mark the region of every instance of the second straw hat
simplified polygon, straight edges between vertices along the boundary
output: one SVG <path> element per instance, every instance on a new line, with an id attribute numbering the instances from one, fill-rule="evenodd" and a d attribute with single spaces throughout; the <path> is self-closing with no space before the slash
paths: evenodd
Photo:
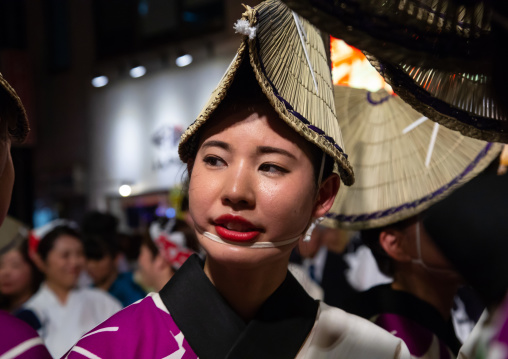
<path id="1" fill-rule="evenodd" d="M 236 76 L 241 76 L 239 69 L 243 61 L 248 61 L 258 83 L 266 97 L 281 119 L 308 141 L 314 144 L 335 160 L 342 182 L 347 185 L 354 184 L 354 174 L 345 154 L 341 131 L 336 117 L 330 68 L 328 64 L 325 47 L 320 33 L 316 28 L 293 12 L 284 4 L 277 0 L 268 0 L 253 8 L 249 7 L 235 26 L 236 30 L 244 35 L 236 56 L 206 105 L 194 123 L 190 125 L 181 138 L 179 148 L 180 159 L 185 162 L 195 154 L 197 145 L 197 131 L 212 115 L 219 105 L 225 98 Z"/>
<path id="2" fill-rule="evenodd" d="M 335 86 L 335 94 L 338 116 L 351 156 L 352 163 L 355 168 L 357 181 L 354 187 L 341 189 L 327 218 L 328 225 L 335 225 L 348 229 L 366 229 L 384 226 L 413 216 L 423 211 L 481 172 L 498 156 L 502 148 L 501 144 L 489 143 L 467 137 L 428 120 L 399 98 L 383 90 L 373 93 L 365 90 L 339 86 Z"/>
<path id="3" fill-rule="evenodd" d="M 30 130 L 26 112 L 20 98 L 12 87 L 5 79 L 1 73 L 0 76 L 0 113 L 1 121 L 7 121 L 8 125 L 9 135 L 18 142 L 23 142 L 26 138 Z"/>
<path id="4" fill-rule="evenodd" d="M 471 0 L 386 0 L 380 1 L 360 0 L 283 0 L 293 9 L 322 29 L 358 48 L 369 53 L 371 62 L 400 97 L 421 113 L 449 128 L 458 131 L 467 136 L 483 140 L 508 143 L 508 107 L 505 103 L 508 74 L 506 67 L 506 44 L 508 40 L 508 7 L 505 1 Z"/>

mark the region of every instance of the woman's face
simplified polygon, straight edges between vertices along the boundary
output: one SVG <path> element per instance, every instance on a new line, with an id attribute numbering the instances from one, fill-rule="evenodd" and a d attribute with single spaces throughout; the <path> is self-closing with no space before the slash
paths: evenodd
<path id="1" fill-rule="evenodd" d="M 68 235 L 62 235 L 55 240 L 53 248 L 49 252 L 44 264 L 43 270 L 47 281 L 60 288 L 67 289 L 69 290 L 76 286 L 78 281 L 79 275 L 85 264 L 85 257 L 82 243 L 75 237 Z"/>
<path id="2" fill-rule="evenodd" d="M 0 256 L 0 294 L 8 296 L 21 296 L 30 292 L 32 283 L 32 271 L 29 263 L 26 262 L 22 254 L 17 249 L 13 249 Z"/>
<path id="3" fill-rule="evenodd" d="M 138 269 L 136 273 L 142 283 L 144 287 L 154 288 L 156 281 L 155 279 L 157 274 L 155 267 L 155 260 L 151 251 L 146 245 L 142 244 L 140 248 L 140 253 L 137 260 L 138 264 Z"/>
<path id="4" fill-rule="evenodd" d="M 432 273 L 438 275 L 442 278 L 459 280 L 461 278 L 454 268 L 434 243 L 432 239 L 426 231 L 422 223 L 415 222 L 409 225 L 404 231 L 406 239 L 403 243 L 404 249 L 412 258 L 416 259 L 420 258 L 418 253 L 420 250 L 421 259 Z M 418 245 L 417 235 L 417 231 L 419 231 L 420 242 Z"/>
<path id="5" fill-rule="evenodd" d="M 189 190 L 190 213 L 195 225 L 199 241 L 209 255 L 216 260 L 249 264 L 259 264 L 267 260 L 275 260 L 288 257 L 291 250 L 297 243 L 275 248 L 254 249 L 235 245 L 243 241 L 252 242 L 277 242 L 291 239 L 303 235 L 312 218 L 321 215 L 315 213 L 317 193 L 313 171 L 311 145 L 306 141 L 280 119 L 268 105 L 258 106 L 255 112 L 242 112 L 226 116 L 212 123 L 203 130 L 198 151 L 194 161 L 189 164 L 191 171 Z M 202 234 L 207 231 L 235 244 L 222 244 L 212 241 Z"/>

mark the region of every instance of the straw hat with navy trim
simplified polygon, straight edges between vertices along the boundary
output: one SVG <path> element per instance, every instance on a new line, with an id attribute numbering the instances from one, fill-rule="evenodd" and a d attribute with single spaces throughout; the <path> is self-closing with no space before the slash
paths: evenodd
<path id="1" fill-rule="evenodd" d="M 17 142 L 23 142 L 26 138 L 30 130 L 26 112 L 20 98 L 12 87 L 5 79 L 1 73 L 0 75 L 0 121 L 7 121 L 9 133 L 10 137 Z"/>
<path id="2" fill-rule="evenodd" d="M 508 73 L 506 69 L 506 44 L 508 40 L 508 7 L 505 1 L 479 0 L 475 1 L 463 0 L 385 0 L 381 1 L 361 0 L 283 0 L 294 10 L 320 28 L 369 54 L 368 58 L 397 94 L 419 112 L 446 127 L 458 131 L 467 136 L 487 141 L 508 143 L 508 106 L 505 100 L 508 95 L 506 88 Z"/>
<path id="3" fill-rule="evenodd" d="M 227 95 L 236 75 L 241 76 L 238 70 L 244 61 L 248 62 L 262 91 L 281 119 L 300 135 L 333 158 L 342 181 L 348 186 L 354 183 L 354 174 L 344 151 L 344 146 L 340 128 L 336 117 L 330 68 L 327 59 L 325 47 L 320 33 L 316 28 L 293 12 L 282 1 L 268 0 L 253 8 L 249 7 L 235 26 L 236 31 L 244 35 L 236 56 L 204 108 L 194 123 L 190 125 L 180 139 L 179 154 L 182 161 L 186 162 L 195 155 L 197 144 L 197 132 L 210 117 Z"/>
<path id="4" fill-rule="evenodd" d="M 335 86 L 335 97 L 338 117 L 356 174 L 356 185 L 349 188 L 341 189 L 330 212 L 325 220 L 325 225 L 357 230 L 380 227 L 400 221 L 416 215 L 436 203 L 484 170 L 501 152 L 503 145 L 495 143 L 489 143 L 464 136 L 429 120 L 413 109 L 398 97 L 388 93 L 384 90 L 373 93 L 366 90 L 340 86 Z"/>

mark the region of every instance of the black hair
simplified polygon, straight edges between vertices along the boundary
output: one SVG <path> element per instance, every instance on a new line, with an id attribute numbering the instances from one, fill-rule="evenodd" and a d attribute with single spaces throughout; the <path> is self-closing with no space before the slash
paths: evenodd
<path id="1" fill-rule="evenodd" d="M 54 248 L 54 245 L 57 239 L 62 236 L 65 235 L 71 236 L 82 242 L 82 238 L 79 232 L 69 226 L 63 225 L 56 227 L 49 232 L 41 239 L 37 248 L 37 252 L 43 261 L 46 261 L 50 251 Z"/>
<path id="2" fill-rule="evenodd" d="M 81 224 L 81 228 L 83 235 L 83 240 L 85 255 L 89 260 L 100 260 L 107 256 L 114 258 L 117 256 L 120 250 L 119 240 L 117 234 L 117 229 L 119 221 L 118 218 L 111 214 L 97 211 L 91 211 L 86 213 Z"/>
<path id="3" fill-rule="evenodd" d="M 120 253 L 120 247 L 117 239 L 115 235 L 111 236 L 107 235 L 101 235 L 97 234 L 95 235 L 90 235 L 84 234 L 83 237 L 84 250 L 86 258 L 89 260 L 100 260 L 107 256 L 114 258 Z"/>
<path id="4" fill-rule="evenodd" d="M 81 224 L 81 229 L 83 234 L 86 235 L 91 234 L 95 235 L 110 234 L 114 234 L 117 232 L 118 222 L 119 224 L 118 218 L 113 215 L 108 213 L 104 213 L 97 211 L 91 211 L 86 213 L 83 220 Z"/>
<path id="5" fill-rule="evenodd" d="M 385 226 L 360 231 L 362 241 L 370 248 L 380 271 L 387 276 L 393 277 L 395 273 L 395 260 L 390 257 L 383 248 L 380 243 L 380 234 L 387 229 L 392 228 L 403 232 L 407 227 L 413 223 L 416 217 L 410 217 L 410 218 Z"/>

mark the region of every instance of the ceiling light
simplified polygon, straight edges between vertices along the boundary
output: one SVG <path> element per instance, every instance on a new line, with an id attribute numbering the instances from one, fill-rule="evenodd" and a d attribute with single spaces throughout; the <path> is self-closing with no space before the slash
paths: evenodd
<path id="1" fill-rule="evenodd" d="M 136 66 L 130 69 L 129 73 L 132 78 L 137 78 L 141 77 L 146 74 L 146 69 L 145 67 L 140 65 L 141 66 Z"/>
<path id="2" fill-rule="evenodd" d="M 192 63 L 193 59 L 193 57 L 189 54 L 185 54 L 181 56 L 179 56 L 176 60 L 176 65 L 179 67 L 183 67 L 187 66 Z"/>
<path id="3" fill-rule="evenodd" d="M 124 197 L 128 197 L 132 192 L 131 186 L 126 184 L 120 186 L 118 191 L 121 196 Z"/>
<path id="4" fill-rule="evenodd" d="M 93 78 L 91 82 L 93 86 L 97 88 L 105 86 L 108 84 L 109 80 L 107 76 L 101 75 L 103 76 L 98 76 Z"/>

